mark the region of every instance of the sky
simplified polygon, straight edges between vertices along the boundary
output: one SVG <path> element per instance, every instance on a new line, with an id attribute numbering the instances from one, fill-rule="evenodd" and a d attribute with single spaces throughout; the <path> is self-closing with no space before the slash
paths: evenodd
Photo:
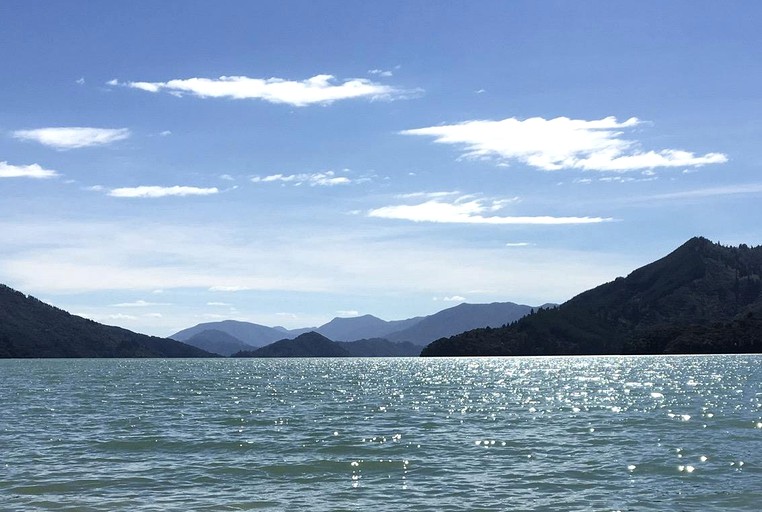
<path id="1" fill-rule="evenodd" d="M 728 245 L 762 245 L 762 4 L 755 2 L 664 1 L 612 2 L 497 1 L 461 2 L 215 1 L 54 2 L 5 0 L 0 5 L 0 282 L 78 315 L 144 333 L 166 336 L 197 323 L 233 319 L 292 328 L 320 325 L 337 316 L 375 315 L 390 320 L 430 314 L 462 302 L 559 303 L 665 255 L 695 235 Z"/>

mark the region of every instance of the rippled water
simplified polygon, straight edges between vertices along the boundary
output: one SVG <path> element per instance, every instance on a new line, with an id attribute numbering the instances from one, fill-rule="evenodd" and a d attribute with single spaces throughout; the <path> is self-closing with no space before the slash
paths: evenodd
<path id="1" fill-rule="evenodd" d="M 709 356 L 705 357 L 412 359 L 164 360 L 0 360 L 0 510 L 466 510 L 759 510 L 762 506 L 762 356 Z"/>

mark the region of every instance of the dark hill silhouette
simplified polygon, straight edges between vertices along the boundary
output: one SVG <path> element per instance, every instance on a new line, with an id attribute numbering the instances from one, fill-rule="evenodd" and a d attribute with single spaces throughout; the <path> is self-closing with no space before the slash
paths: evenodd
<path id="1" fill-rule="evenodd" d="M 586 291 L 556 308 L 542 309 L 504 328 L 473 330 L 454 337 L 438 339 L 422 351 L 423 356 L 478 355 L 633 354 L 751 352 L 762 352 L 759 335 L 754 333 L 762 315 L 761 281 L 762 271 L 762 247 L 725 247 L 702 238 L 693 238 L 665 257 L 634 271 L 628 276 Z"/>
<path id="2" fill-rule="evenodd" d="M 423 349 L 423 345 L 418 345 L 408 342 L 392 342 L 388 340 L 376 338 L 377 339 L 367 339 L 348 342 L 336 342 L 343 348 L 353 357 L 418 357 Z"/>
<path id="3" fill-rule="evenodd" d="M 138 334 L 125 329 L 105 325 L 74 315 L 14 290 L 4 285 L 0 285 L 0 358 L 90 358 L 115 357 L 212 357 L 210 353 L 177 341 Z"/>
<path id="4" fill-rule="evenodd" d="M 251 351 L 243 351 L 233 354 L 232 357 L 256 357 L 261 358 L 284 357 L 349 357 L 350 353 L 335 342 L 315 332 L 310 332 L 301 335 L 293 339 L 283 339 L 261 348 Z"/>

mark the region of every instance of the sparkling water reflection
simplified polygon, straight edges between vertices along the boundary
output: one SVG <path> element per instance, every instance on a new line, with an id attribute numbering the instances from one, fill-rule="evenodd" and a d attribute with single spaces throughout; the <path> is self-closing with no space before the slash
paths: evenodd
<path id="1" fill-rule="evenodd" d="M 7 510 L 366 510 L 758 510 L 762 499 L 762 400 L 760 356 L 708 356 L 704 357 L 409 359 L 178 360 L 0 360 L 0 509 Z"/>

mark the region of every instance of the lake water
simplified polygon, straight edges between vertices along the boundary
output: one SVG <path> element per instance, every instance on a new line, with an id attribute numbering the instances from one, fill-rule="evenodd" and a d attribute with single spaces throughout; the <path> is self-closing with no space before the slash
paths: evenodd
<path id="1" fill-rule="evenodd" d="M 600 510 L 604 511 L 675 510 L 762 510 L 762 356 L 708 356 L 704 357 L 636 357 L 425 359 L 0 360 L 0 510 L 372 510 Z"/>

